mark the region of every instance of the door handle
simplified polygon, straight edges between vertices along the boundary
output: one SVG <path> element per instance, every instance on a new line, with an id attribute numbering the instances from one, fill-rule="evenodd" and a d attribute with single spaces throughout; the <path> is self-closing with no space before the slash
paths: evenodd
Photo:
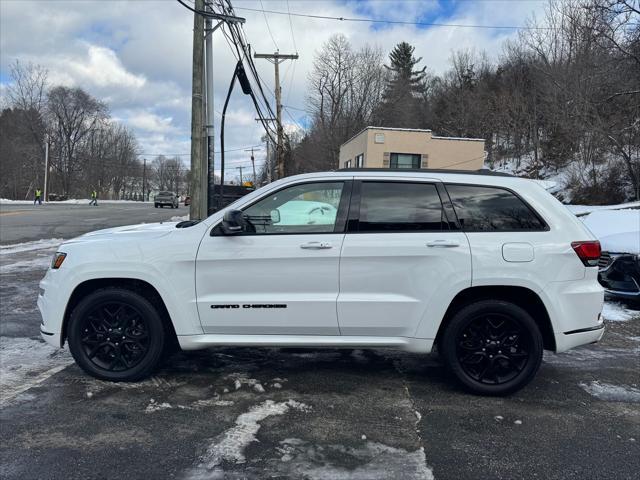
<path id="1" fill-rule="evenodd" d="M 460 246 L 460 243 L 456 241 L 452 240 L 434 240 L 426 243 L 427 247 L 438 248 L 451 248 Z"/>
<path id="2" fill-rule="evenodd" d="M 305 249 L 312 249 L 316 250 L 323 249 L 330 249 L 332 248 L 332 244 L 328 242 L 307 242 L 309 243 L 304 243 L 300 245 L 300 248 Z"/>

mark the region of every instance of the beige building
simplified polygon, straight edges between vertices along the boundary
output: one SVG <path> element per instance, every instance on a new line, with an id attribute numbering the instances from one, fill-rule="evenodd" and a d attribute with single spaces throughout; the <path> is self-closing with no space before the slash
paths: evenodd
<path id="1" fill-rule="evenodd" d="M 484 139 L 475 139 L 434 136 L 431 130 L 391 128 L 381 127 L 367 127 L 340 146 L 339 163 L 339 168 L 414 168 L 478 170 L 483 167 L 485 154 L 484 149 Z"/>

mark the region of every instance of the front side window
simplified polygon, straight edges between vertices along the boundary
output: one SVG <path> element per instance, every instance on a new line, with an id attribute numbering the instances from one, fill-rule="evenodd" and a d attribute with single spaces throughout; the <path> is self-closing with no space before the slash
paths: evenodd
<path id="1" fill-rule="evenodd" d="M 344 187 L 344 182 L 323 182 L 302 184 L 283 189 L 266 197 L 243 211 L 244 217 L 247 222 L 247 233 L 257 234 L 310 233 L 333 233 L 336 226 L 338 210 Z"/>
<path id="2" fill-rule="evenodd" d="M 421 156 L 420 154 L 391 153 L 390 158 L 390 168 L 403 169 L 416 169 L 420 168 Z"/>
<path id="3" fill-rule="evenodd" d="M 510 191 L 501 188 L 471 185 L 445 185 L 461 225 L 464 231 L 518 231 L 545 230 L 545 225 L 523 201 Z"/>
<path id="4" fill-rule="evenodd" d="M 436 188 L 433 184 L 419 183 L 379 182 L 362 182 L 358 231 L 363 232 L 425 231 L 440 231 L 447 228 L 446 220 L 442 205 Z"/>

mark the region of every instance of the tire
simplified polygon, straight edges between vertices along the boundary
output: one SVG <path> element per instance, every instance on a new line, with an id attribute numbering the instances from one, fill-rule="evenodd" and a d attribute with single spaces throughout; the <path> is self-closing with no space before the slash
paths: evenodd
<path id="1" fill-rule="evenodd" d="M 445 328 L 438 350 L 449 370 L 457 379 L 462 386 L 471 393 L 492 396 L 503 396 L 513 393 L 527 385 L 534 377 L 540 366 L 543 354 L 543 341 L 541 333 L 534 319 L 522 308 L 509 302 L 494 300 L 485 300 L 468 305 L 457 312 Z"/>
<path id="2" fill-rule="evenodd" d="M 152 373 L 160 361 L 166 341 L 165 329 L 161 318 L 157 311 L 147 299 L 132 291 L 120 288 L 110 287 L 93 292 L 83 299 L 74 309 L 69 319 L 68 332 L 69 348 L 77 364 L 88 374 L 98 379 L 117 382 L 122 381 L 137 381 L 147 377 Z M 118 335 L 117 342 L 113 340 L 114 335 Z"/>
<path id="3" fill-rule="evenodd" d="M 154 207 L 157 208 L 158 208 L 158 204 L 154 204 Z"/>

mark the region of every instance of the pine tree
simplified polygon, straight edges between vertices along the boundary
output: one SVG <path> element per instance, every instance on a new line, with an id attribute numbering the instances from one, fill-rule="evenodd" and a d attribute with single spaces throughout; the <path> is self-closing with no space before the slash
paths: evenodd
<path id="1" fill-rule="evenodd" d="M 389 55 L 391 66 L 384 65 L 386 69 L 393 73 L 388 85 L 388 89 L 395 89 L 396 86 L 409 87 L 412 92 L 416 92 L 425 78 L 426 74 L 426 66 L 419 70 L 414 70 L 415 66 L 422 61 L 422 57 L 416 58 L 413 56 L 415 47 L 406 42 L 401 42 L 395 46 Z"/>
<path id="2" fill-rule="evenodd" d="M 422 57 L 414 58 L 414 52 L 415 48 L 407 42 L 401 42 L 389 53 L 390 65 L 383 65 L 389 73 L 389 78 L 376 117 L 376 123 L 381 126 L 404 128 L 417 128 L 421 126 L 419 109 L 420 101 L 419 97 L 423 90 L 424 83 L 427 75 L 426 66 L 421 69 L 416 69 L 416 65 L 422 61 Z"/>

